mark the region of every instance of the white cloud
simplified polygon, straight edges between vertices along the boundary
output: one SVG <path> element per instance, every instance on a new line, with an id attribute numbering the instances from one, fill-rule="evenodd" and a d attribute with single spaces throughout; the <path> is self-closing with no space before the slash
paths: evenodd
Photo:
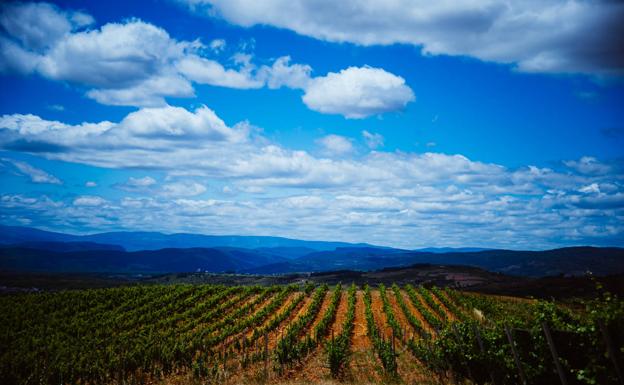
<path id="1" fill-rule="evenodd" d="M 219 63 L 213 60 L 202 58 L 196 55 L 190 55 L 177 62 L 177 69 L 187 78 L 199 84 L 208 84 L 218 86 L 241 89 L 260 88 L 264 86 L 264 83 L 254 77 L 249 66 L 245 67 L 240 70 L 226 69 Z"/>
<path id="2" fill-rule="evenodd" d="M 382 135 L 377 133 L 371 133 L 363 129 L 362 134 L 367 146 L 371 149 L 375 149 L 381 147 L 383 147 L 384 143 L 384 139 Z"/>
<path id="3" fill-rule="evenodd" d="M 157 181 L 153 178 L 149 176 L 139 177 L 141 178 L 129 177 L 126 182 L 121 183 L 117 183 L 112 185 L 114 188 L 128 192 L 139 193 L 149 193 L 155 190 L 154 186 L 157 184 Z"/>
<path id="4" fill-rule="evenodd" d="M 342 155 L 347 154 L 354 151 L 354 149 L 350 139 L 343 136 L 335 135 L 336 134 L 331 134 L 318 139 L 317 138 L 317 143 L 323 147 L 324 153 L 332 155 Z"/>
<path id="5" fill-rule="evenodd" d="M 55 43 L 62 39 L 65 35 L 78 28 L 90 25 L 94 22 L 93 18 L 89 15 L 79 12 L 64 12 L 60 10 L 55 6 L 47 3 L 4 3 L 0 9 L 0 25 L 12 36 L 23 45 L 29 47 L 36 52 L 40 52 L 50 47 Z"/>
<path id="6" fill-rule="evenodd" d="M 583 174 L 605 174 L 609 172 L 611 168 L 610 166 L 599 162 L 595 157 L 585 156 L 578 160 L 572 160 L 564 161 L 564 164 L 568 167 L 577 171 Z"/>
<path id="7" fill-rule="evenodd" d="M 300 34 L 334 42 L 349 42 L 364 45 L 404 43 L 420 47 L 424 54 L 470 56 L 486 61 L 514 64 L 519 70 L 533 72 L 572 72 L 594 74 L 622 73 L 624 66 L 624 52 L 619 38 L 623 33 L 624 3 L 611 1 L 573 1 L 569 0 L 535 1 L 513 0 L 508 1 L 482 0 L 460 2 L 452 1 L 409 1 L 349 0 L 335 3 L 306 0 L 271 0 L 260 2 L 249 0 L 178 0 L 197 12 L 220 17 L 232 23 L 246 27 L 257 25 L 269 25 L 292 30 Z"/>
<path id="8" fill-rule="evenodd" d="M 165 97 L 194 97 L 194 90 L 191 84 L 184 78 L 178 75 L 172 74 L 173 75 L 153 76 L 138 84 L 124 88 L 114 89 L 93 89 L 87 92 L 86 95 L 101 104 L 123 106 L 152 107 L 161 107 L 167 105 Z"/>
<path id="9" fill-rule="evenodd" d="M 64 183 L 61 180 L 55 176 L 41 169 L 35 167 L 26 162 L 5 158 L 0 158 L 0 162 L 5 163 L 11 164 L 18 172 L 20 174 L 29 178 L 34 183 L 49 184 L 53 184 L 60 185 Z"/>
<path id="10" fill-rule="evenodd" d="M 213 39 L 209 44 L 210 49 L 214 52 L 216 53 L 220 53 L 221 52 L 225 49 L 226 45 L 226 41 L 223 39 Z"/>
<path id="11" fill-rule="evenodd" d="M 73 201 L 73 205 L 75 206 L 79 206 L 94 207 L 101 206 L 107 203 L 107 200 L 103 199 L 103 198 L 98 196 L 94 196 L 84 195 L 85 196 L 80 196 L 74 199 Z"/>
<path id="12" fill-rule="evenodd" d="M 154 157 L 153 161 L 162 164 L 173 155 L 187 157 L 192 155 L 192 149 L 203 148 L 205 152 L 212 147 L 217 153 L 220 142 L 242 143 L 248 140 L 250 127 L 244 122 L 230 128 L 211 110 L 205 106 L 197 108 L 194 112 L 178 107 L 167 106 L 160 108 L 146 108 L 130 113 L 120 123 L 104 122 L 69 125 L 56 121 L 46 121 L 37 116 L 16 114 L 0 116 L 0 143 L 4 148 L 37 153 L 45 153 L 52 152 L 51 157 L 67 160 L 71 158 L 88 163 L 93 162 L 106 166 L 115 165 L 144 164 L 148 158 Z M 196 162 L 189 157 L 188 161 Z"/>
<path id="13" fill-rule="evenodd" d="M 35 72 L 51 80 L 65 81 L 90 87 L 87 96 L 103 104 L 143 106 L 163 106 L 165 97 L 191 97 L 195 95 L 191 82 L 172 69 L 175 62 L 201 47 L 199 42 L 179 42 L 171 38 L 165 30 L 136 19 L 131 19 L 121 23 L 108 23 L 98 29 L 78 30 L 94 21 L 88 15 L 66 12 L 46 3 L 15 3 L 3 10 L 0 15 L 1 20 L 10 19 L 14 25 L 30 25 L 34 27 L 14 28 L 5 28 L 7 36 L 0 35 L 0 69 L 24 73 Z M 29 18 L 37 19 L 35 24 Z"/>
<path id="14" fill-rule="evenodd" d="M 259 78 L 264 79 L 267 85 L 270 89 L 276 89 L 281 87 L 285 87 L 297 89 L 305 89 L 310 82 L 312 69 L 309 65 L 297 64 L 290 64 L 291 57 L 287 56 L 283 56 L 275 60 L 271 67 L 263 66 L 259 71 Z"/>
<path id="15" fill-rule="evenodd" d="M 313 78 L 305 90 L 303 101 L 310 109 L 329 114 L 341 114 L 348 118 L 356 119 L 387 112 L 399 110 L 415 99 L 414 93 L 405 83 L 404 79 L 378 68 L 364 67 L 350 67 L 337 73 L 330 73 L 323 77 Z"/>
<path id="16" fill-rule="evenodd" d="M 598 183 L 592 183 L 592 184 L 585 186 L 584 186 L 578 190 L 579 192 L 586 193 L 600 193 L 600 188 Z"/>
<path id="17" fill-rule="evenodd" d="M 146 177 L 138 178 L 130 177 L 126 183 L 127 186 L 138 187 L 147 187 L 157 184 L 156 180 L 149 176 L 144 176 Z"/>
<path id="18" fill-rule="evenodd" d="M 88 181 L 85 183 L 85 187 L 90 187 L 88 188 L 97 187 L 97 183 L 93 181 Z"/>
<path id="19" fill-rule="evenodd" d="M 200 195 L 207 191 L 206 187 L 200 183 L 194 182 L 177 182 L 163 185 L 160 195 L 171 197 L 191 197 Z"/>
<path id="20" fill-rule="evenodd" d="M 49 78 L 68 81 L 105 88 L 119 88 L 135 85 L 153 76 L 158 75 L 173 61 L 183 56 L 186 51 L 196 48 L 197 44 L 186 42 L 178 42 L 170 37 L 166 31 L 151 24 L 135 19 L 122 23 L 108 23 L 97 29 L 68 34 L 47 51 L 40 64 L 40 72 Z"/>
<path id="21" fill-rule="evenodd" d="M 570 244 L 606 244 L 624 235 L 624 177 L 618 164 L 586 157 L 550 168 L 531 166 L 510 169 L 496 164 L 479 162 L 458 154 L 371 151 L 365 154 L 346 151 L 352 143 L 349 139 L 338 135 L 325 137 L 323 142 L 335 150 L 331 157 L 318 157 L 305 151 L 284 148 L 259 135 L 245 122 L 229 127 L 207 106 L 191 111 L 173 107 L 140 109 L 118 122 L 83 123 L 76 125 L 44 120 L 34 115 L 5 115 L 0 118 L 0 147 L 38 154 L 47 158 L 112 168 L 142 168 L 166 173 L 165 183 L 159 185 L 152 176 L 130 179 L 124 185 L 139 186 L 128 190 L 132 196 L 106 200 L 90 196 L 53 200 L 45 196 L 0 195 L 0 221 L 16 223 L 25 219 L 46 223 L 52 228 L 85 228 L 101 230 L 125 228 L 220 233 L 283 235 L 291 237 L 361 241 L 407 247 L 438 245 L 464 246 L 476 242 L 489 247 L 545 247 Z M 213 181 L 215 186 L 227 186 L 221 195 L 232 199 L 215 200 L 205 186 Z"/>
<path id="22" fill-rule="evenodd" d="M 365 67 L 359 68 L 352 67 L 337 73 L 330 73 L 323 77 L 312 78 L 312 68 L 305 64 L 292 63 L 289 56 L 278 57 L 270 63 L 259 66 L 253 63 L 253 55 L 241 51 L 233 55 L 229 66 L 202 56 L 208 49 L 218 52 L 224 50 L 225 40 L 215 39 L 206 46 L 200 40 L 179 41 L 171 37 L 166 30 L 138 19 L 131 19 L 118 23 L 108 23 L 93 29 L 83 28 L 93 22 L 89 15 L 61 10 L 46 3 L 15 3 L 0 9 L 0 19 L 5 31 L 0 33 L 0 71 L 37 74 L 53 80 L 68 82 L 87 87 L 86 96 L 102 104 L 122 106 L 151 107 L 163 107 L 167 105 L 167 98 L 188 98 L 196 96 L 193 83 L 240 89 L 253 89 L 265 87 L 272 89 L 284 87 L 304 90 L 303 102 L 312 109 L 323 113 L 340 114 L 350 118 L 359 118 L 400 109 L 413 99 L 413 94 L 402 78 L 379 69 Z"/>

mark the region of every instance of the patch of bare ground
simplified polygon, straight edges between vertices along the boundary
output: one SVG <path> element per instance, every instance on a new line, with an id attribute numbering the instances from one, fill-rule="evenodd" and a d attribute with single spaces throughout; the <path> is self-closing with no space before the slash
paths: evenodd
<path id="1" fill-rule="evenodd" d="M 372 300 L 371 305 L 376 324 L 383 338 L 386 339 L 391 338 L 393 334 L 392 328 L 390 326 L 387 321 L 386 315 L 383 309 L 383 303 L 380 294 L 378 290 L 371 290 L 371 296 Z"/>
<path id="2" fill-rule="evenodd" d="M 316 326 L 324 316 L 331 302 L 332 291 L 328 290 L 325 295 L 320 308 L 314 319 L 310 325 L 302 332 L 301 339 L 305 338 L 306 334 L 314 333 L 312 332 Z"/>
<path id="3" fill-rule="evenodd" d="M 446 316 L 447 320 L 453 320 L 451 321 L 457 320 L 457 318 L 446 306 L 433 292 L 430 292 L 430 294 L 433 299 L 443 310 Z"/>
<path id="4" fill-rule="evenodd" d="M 328 338 L 332 336 L 332 335 L 337 336 L 342 332 L 344 323 L 346 318 L 348 306 L 348 300 L 347 302 L 348 294 L 344 289 L 341 294 L 341 299 L 340 297 L 338 308 L 337 306 L 336 316 L 334 321 L 328 334 Z"/>
<path id="5" fill-rule="evenodd" d="M 262 329 L 271 322 L 276 317 L 284 311 L 296 297 L 300 295 L 301 293 L 297 291 L 290 293 L 278 309 L 271 315 L 264 320 L 261 325 L 255 328 L 251 328 L 247 331 L 246 335 L 247 339 L 251 338 L 253 334 L 255 329 Z M 293 312 L 299 310 L 296 307 Z"/>
<path id="6" fill-rule="evenodd" d="M 411 314 L 413 314 L 420 322 L 423 327 L 430 335 L 434 335 L 434 331 L 432 327 L 427 322 L 419 311 L 416 309 L 408 295 L 402 290 L 401 289 L 401 294 L 403 297 L 403 299 L 407 306 Z"/>
<path id="7" fill-rule="evenodd" d="M 241 332 L 230 335 L 221 343 L 216 346 L 213 350 L 219 351 L 223 350 L 224 346 L 226 348 L 237 341 L 242 341 L 243 337 L 247 333 L 247 329 Z M 243 317 L 252 316 L 262 310 L 266 306 L 274 299 L 277 294 L 274 293 L 266 298 L 259 304 L 247 315 L 241 316 Z M 222 328 L 218 328 L 211 333 L 213 335 L 218 335 L 221 329 Z"/>
<path id="8" fill-rule="evenodd" d="M 400 325 L 404 335 L 403 341 L 407 341 L 407 339 L 411 337 L 414 333 L 410 324 L 399 305 L 395 296 L 393 290 L 387 290 L 386 292 L 387 297 L 392 309 L 396 319 Z"/>
<path id="9" fill-rule="evenodd" d="M 374 353 L 371 341 L 368 336 L 368 332 L 365 314 L 365 305 L 363 299 L 363 291 L 359 290 L 356 293 L 356 301 L 353 334 L 351 340 L 351 355 L 349 361 L 349 366 L 345 378 L 346 382 L 361 384 L 368 384 L 379 383 L 383 380 L 379 373 L 381 367 Z"/>
<path id="10" fill-rule="evenodd" d="M 302 316 L 306 312 L 310 305 L 312 301 L 312 296 L 308 295 L 297 308 L 291 313 L 289 317 L 280 324 L 274 331 L 274 333 L 269 333 L 269 350 L 273 350 L 276 346 L 283 333 L 285 333 L 290 324 Z"/>
<path id="11" fill-rule="evenodd" d="M 239 363 L 242 357 L 235 357 L 232 363 L 234 369 L 229 371 L 229 377 L 227 381 L 221 383 L 235 384 L 274 383 L 282 380 L 273 370 L 272 356 L 267 363 L 265 372 L 265 361 L 261 361 L 250 363 L 246 368 L 241 368 Z M 271 332 L 267 334 L 268 340 L 267 346 L 270 354 L 275 348 L 281 335 L 286 329 L 291 322 L 306 312 L 312 299 L 311 295 L 307 295 L 290 313 L 288 317 L 284 320 Z M 261 328 L 268 324 L 271 320 L 286 309 L 302 292 L 296 292 L 291 294 L 277 312 L 267 319 L 259 328 Z M 246 354 L 260 353 L 265 349 L 265 339 L 261 335 L 251 348 L 250 346 Z M 248 338 L 253 334 L 253 330 L 248 333 Z"/>
<path id="12" fill-rule="evenodd" d="M 433 309 L 432 309 L 419 292 L 416 291 L 416 296 L 424 308 L 428 310 L 433 316 L 442 321 L 446 321 L 443 319 L 442 319 L 440 315 Z"/>
<path id="13" fill-rule="evenodd" d="M 291 366 L 285 368 L 279 377 L 281 380 L 290 379 L 301 378 L 303 374 L 302 371 L 302 367 L 309 361 L 313 361 L 314 354 L 310 354 L 308 357 L 304 357 L 300 364 L 295 363 Z M 329 291 L 325 293 L 325 294 L 321 303 L 321 307 L 312 322 L 305 328 L 301 331 L 300 340 L 303 340 L 308 334 L 312 333 L 314 327 L 320 320 L 326 311 L 329 305 L 331 292 Z M 297 313 L 296 317 L 291 320 L 293 323 L 307 312 L 313 298 L 310 295 L 306 300 L 306 304 Z M 280 339 L 276 339 L 273 346 L 269 341 L 269 350 L 275 347 Z M 286 331 L 290 323 L 290 321 L 283 330 L 285 334 Z M 280 332 L 279 338 L 281 338 L 281 334 Z"/>
<path id="14" fill-rule="evenodd" d="M 294 368 L 286 373 L 289 381 L 300 381 L 304 383 L 321 383 L 327 380 L 331 380 L 330 372 L 327 364 L 324 346 L 324 342 L 331 338 L 332 332 L 337 335 L 335 329 L 338 325 L 339 329 L 338 334 L 342 328 L 342 324 L 346 316 L 346 293 L 342 291 L 336 311 L 336 315 L 329 329 L 328 333 L 309 356 L 305 358 L 303 363 L 298 365 Z M 331 301 L 332 292 L 328 292 L 318 317 L 310 330 L 312 330 L 324 315 Z"/>
<path id="15" fill-rule="evenodd" d="M 398 375 L 397 382 L 405 384 L 434 384 L 435 379 L 432 373 L 418 360 L 411 354 L 404 341 L 397 337 L 395 340 L 395 351 L 397 355 L 397 369 Z M 387 320 L 387 316 L 383 308 L 383 303 L 379 291 L 376 290 L 371 292 L 372 302 L 372 308 L 376 321 L 380 326 L 380 330 L 384 330 L 384 337 L 387 339 L 392 338 L 393 334 L 392 329 Z M 409 330 L 409 323 L 399 307 L 395 297 L 391 291 L 387 291 L 387 296 L 395 317 L 399 323 L 403 330 Z"/>
<path id="16" fill-rule="evenodd" d="M 273 365 L 272 356 L 265 364 L 265 361 L 252 362 L 243 368 L 240 363 L 243 357 L 239 354 L 228 361 L 227 379 L 223 379 L 216 383 L 234 384 L 276 383 L 282 380 L 273 370 Z M 311 296 L 307 295 L 273 331 L 267 333 L 269 354 L 274 350 L 281 335 L 292 321 L 305 313 L 312 300 Z M 287 308 L 291 302 L 295 300 L 302 292 L 294 292 L 287 297 L 282 306 L 259 326 L 258 329 L 265 327 L 270 322 Z M 251 356 L 255 353 L 262 353 L 265 347 L 265 341 L 262 335 L 254 342 L 253 346 L 248 347 L 246 354 Z M 253 334 L 253 330 L 246 332 L 249 339 Z"/>
<path id="17" fill-rule="evenodd" d="M 367 331 L 367 327 L 365 315 L 365 305 L 363 299 L 363 291 L 359 290 L 356 293 L 356 302 L 354 322 L 354 329 L 353 333 L 351 346 L 354 351 L 368 350 L 372 348 L 372 345 L 368 337 Z"/>

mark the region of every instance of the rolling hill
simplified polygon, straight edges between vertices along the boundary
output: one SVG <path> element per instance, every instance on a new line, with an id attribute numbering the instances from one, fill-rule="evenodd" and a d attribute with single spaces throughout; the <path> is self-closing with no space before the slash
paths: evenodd
<path id="1" fill-rule="evenodd" d="M 494 250 L 472 249 L 427 249 L 430 251 L 393 249 L 365 244 L 352 244 L 337 242 L 307 241 L 276 237 L 230 236 L 211 236 L 191 234 L 171 234 L 136 232 L 106 233 L 81 236 L 49 232 L 29 228 L 0 226 L 0 269 L 5 271 L 58 272 L 174 273 L 179 272 L 233 272 L 249 274 L 283 274 L 301 272 L 317 272 L 341 270 L 369 271 L 420 264 L 471 266 L 509 275 L 533 277 L 564 275 L 582 275 L 589 271 L 598 275 L 624 273 L 624 248 L 572 247 L 541 251 Z"/>

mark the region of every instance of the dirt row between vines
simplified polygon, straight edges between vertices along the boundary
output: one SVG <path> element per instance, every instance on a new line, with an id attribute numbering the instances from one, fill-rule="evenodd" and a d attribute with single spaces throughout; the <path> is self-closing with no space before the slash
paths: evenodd
<path id="1" fill-rule="evenodd" d="M 264 378 L 265 372 L 265 361 L 252 363 L 246 368 L 235 367 L 229 371 L 231 372 L 226 381 L 221 381 L 221 383 L 234 384 L 277 382 L 281 380 L 274 372 L 272 359 L 269 359 L 267 370 L 268 378 Z M 282 335 L 291 323 L 306 312 L 312 300 L 312 295 L 307 295 L 273 331 L 267 334 L 269 352 L 273 351 Z M 259 328 L 264 327 L 287 308 L 291 302 L 295 300 L 301 293 L 296 292 L 289 295 L 280 308 L 273 314 L 266 319 Z M 262 352 L 265 347 L 265 336 L 260 336 L 257 341 L 256 349 L 250 349 L 248 354 L 255 352 Z M 247 333 L 249 337 L 253 334 L 253 329 Z"/>
<path id="2" fill-rule="evenodd" d="M 326 358 L 324 348 L 324 342 L 320 342 L 318 346 L 305 358 L 302 363 L 286 371 L 285 375 L 283 376 L 284 380 L 306 383 L 318 383 L 322 381 L 330 379 L 330 373 L 326 363 Z M 328 290 L 321 308 L 315 320 L 307 330 L 305 335 L 311 335 L 317 325 L 324 316 L 331 302 L 332 292 Z M 338 320 L 337 316 L 341 308 L 342 302 L 346 302 L 345 290 L 343 290 L 333 323 L 330 326 L 328 335 L 324 336 L 323 341 L 331 338 L 331 331 L 335 327 Z M 346 307 L 344 307 L 343 312 L 346 313 Z"/>
<path id="3" fill-rule="evenodd" d="M 339 381 L 332 379 L 328 368 L 323 343 L 319 344 L 301 363 L 287 370 L 280 376 L 274 370 L 274 362 L 272 356 L 268 362 L 268 378 L 265 378 L 265 361 L 260 361 L 243 368 L 241 364 L 242 354 L 235 354 L 227 363 L 226 377 L 220 377 L 216 383 L 225 384 L 278 384 L 282 385 L 323 384 L 380 384 L 389 381 L 385 376 L 382 365 L 375 352 L 369 336 L 365 315 L 364 292 L 358 289 L 356 296 L 354 327 L 350 346 L 352 352 L 344 378 Z M 397 338 L 395 342 L 399 378 L 397 380 L 399 384 L 438 384 L 436 377 L 430 372 L 411 354 L 404 341 L 413 335 L 413 329 L 402 311 L 392 290 L 387 290 L 387 296 L 396 319 L 406 333 L 405 340 Z M 312 295 L 307 295 L 301 302 L 277 328 L 269 334 L 269 352 L 273 352 L 279 339 L 288 326 L 306 312 L 312 302 Z M 392 338 L 392 329 L 388 323 L 379 291 L 371 289 L 372 306 L 375 322 L 386 339 Z M 336 316 L 325 339 L 331 338 L 331 330 L 336 336 L 341 332 L 347 310 L 347 292 L 343 289 L 337 309 Z M 325 313 L 330 303 L 332 294 L 331 289 L 325 296 L 319 312 L 312 323 L 305 329 L 300 338 L 310 335 Z M 186 384 L 195 383 L 191 373 L 179 373 L 162 383 Z M 405 292 L 401 290 L 401 294 L 410 311 L 427 329 L 431 329 L 422 316 L 413 305 Z M 289 295 L 280 308 L 257 327 L 262 327 L 285 309 L 301 292 L 296 292 Z M 264 339 L 262 335 L 257 342 L 256 348 L 258 352 L 264 350 Z M 236 337 L 251 336 L 254 329 L 236 335 Z M 267 304 L 268 300 L 257 307 L 251 314 L 254 314 Z M 235 337 L 229 337 L 228 342 L 235 341 Z M 248 354 L 255 348 L 249 347 Z M 252 300 L 248 298 L 242 303 Z"/>
<path id="4" fill-rule="evenodd" d="M 447 320 L 457 320 L 457 318 L 446 306 L 434 293 L 431 293 L 431 295 L 434 300 L 443 310 L 446 316 Z"/>
<path id="5" fill-rule="evenodd" d="M 405 303 L 406 303 L 407 307 L 411 314 L 413 314 L 418 320 L 426 331 L 431 335 L 434 335 L 435 331 L 431 326 L 425 319 L 420 312 L 419 312 L 411 301 L 410 297 L 401 289 L 401 294 Z"/>

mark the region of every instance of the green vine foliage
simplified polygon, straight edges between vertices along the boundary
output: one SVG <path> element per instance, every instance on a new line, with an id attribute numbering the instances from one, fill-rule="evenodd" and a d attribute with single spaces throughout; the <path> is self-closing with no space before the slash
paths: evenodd
<path id="1" fill-rule="evenodd" d="M 343 323 L 341 332 L 338 336 L 334 336 L 325 343 L 325 353 L 327 358 L 327 362 L 332 378 L 340 378 L 344 373 L 350 354 L 350 340 L 353 332 L 355 315 L 356 297 L 357 287 L 352 283 L 347 293 L 347 311 L 345 319 Z"/>
<path id="2" fill-rule="evenodd" d="M 324 298 L 328 290 L 328 285 L 323 285 L 315 291 L 310 304 L 306 312 L 291 323 L 283 337 L 279 340 L 275 351 L 274 356 L 278 369 L 282 371 L 283 365 L 290 364 L 294 361 L 298 361 L 310 350 L 311 339 L 305 339 L 300 343 L 299 337 L 305 329 L 315 318 L 320 310 Z"/>
<path id="3" fill-rule="evenodd" d="M 439 331 L 445 324 L 432 312 L 421 302 L 417 293 L 413 286 L 408 284 L 405 287 L 406 292 L 411 301 L 414 306 L 420 313 L 425 319 L 430 326 Z"/>
<path id="4" fill-rule="evenodd" d="M 396 299 L 404 315 L 416 333 L 422 338 L 430 338 L 430 336 L 418 318 L 411 312 L 404 299 L 401 293 L 399 286 L 394 283 L 392 287 Z"/>
<path id="5" fill-rule="evenodd" d="M 372 309 L 372 299 L 369 285 L 365 285 L 364 290 L 365 316 L 367 323 L 367 328 L 369 337 L 379 358 L 382 363 L 385 373 L 391 377 L 397 377 L 397 372 L 396 353 L 393 348 L 391 341 L 387 341 L 382 338 L 380 331 L 376 325 Z"/>
<path id="6" fill-rule="evenodd" d="M 347 313 L 340 334 L 332 339 L 327 337 L 335 318 L 342 290 L 339 284 L 330 292 L 327 309 L 321 314 L 321 306 L 330 288 L 308 284 L 302 288 L 297 286 L 277 286 L 157 285 L 0 296 L 0 382 L 6 385 L 139 383 L 158 379 L 180 370 L 187 370 L 199 379 L 214 378 L 226 357 L 242 351 L 289 318 L 305 298 L 311 298 L 310 305 L 303 316 L 293 322 L 273 354 L 279 366 L 299 361 L 323 340 L 328 365 L 332 376 L 339 378 L 348 363 L 354 324 L 357 287 L 351 284 L 347 292 Z M 559 356 L 559 363 L 569 384 L 615 385 L 619 383 L 614 363 L 624 363 L 624 301 L 599 287 L 600 297 L 580 302 L 572 307 L 549 301 L 534 301 L 486 296 L 449 289 L 405 287 L 405 292 L 393 284 L 392 292 L 382 285 L 379 292 L 388 323 L 397 334 L 401 330 L 389 301 L 393 293 L 406 319 L 420 336 L 407 342 L 410 350 L 422 363 L 443 376 L 451 373 L 458 382 L 465 380 L 477 384 L 520 384 L 519 374 L 505 330 L 510 329 L 524 375 L 530 384 L 558 384 L 559 380 L 544 329 L 545 324 L 550 331 Z M 390 341 L 383 339 L 373 314 L 371 288 L 364 286 L 364 309 L 368 333 L 375 352 L 388 375 L 395 378 L 397 372 L 396 354 Z M 428 338 L 424 327 L 408 305 L 410 301 L 428 323 L 440 329 L 437 336 Z M 457 320 L 452 322 L 442 316 L 428 298 L 439 306 L 441 302 Z M 254 349 L 255 358 L 268 358 L 262 349 Z"/>
<path id="7" fill-rule="evenodd" d="M 616 360 L 622 360 L 624 349 L 624 301 L 606 292 L 601 298 L 585 302 L 585 311 L 577 313 L 549 301 L 536 301 L 527 306 L 530 310 L 520 308 L 517 314 L 508 311 L 504 316 L 494 313 L 498 307 L 491 298 L 455 293 L 448 295 L 471 309 L 483 304 L 487 310 L 483 313 L 497 316 L 481 322 L 473 319 L 447 324 L 434 341 L 422 340 L 408 342 L 411 351 L 432 369 L 440 373 L 452 372 L 455 376 L 481 384 L 490 383 L 494 380 L 498 384 L 520 384 L 520 377 L 504 327 L 509 327 L 521 362 L 522 370 L 529 384 L 555 384 L 560 382 L 544 330 L 545 323 L 552 336 L 564 374 L 569 384 L 618 384 L 612 358 L 607 354 L 604 333 L 605 329 L 615 347 Z M 483 348 L 479 343 L 480 338 Z"/>

